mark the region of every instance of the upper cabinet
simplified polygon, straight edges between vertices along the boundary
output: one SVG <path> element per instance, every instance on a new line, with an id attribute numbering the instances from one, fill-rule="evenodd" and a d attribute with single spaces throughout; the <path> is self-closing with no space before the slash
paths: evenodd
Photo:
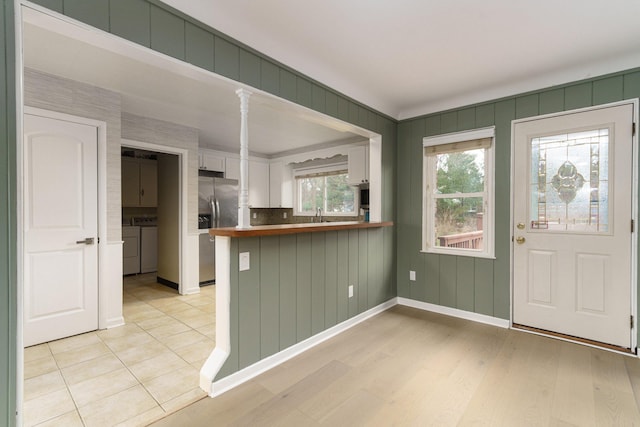
<path id="1" fill-rule="evenodd" d="M 225 178 L 239 180 L 240 178 L 240 160 L 237 158 L 226 157 L 225 162 L 225 168 L 226 166 L 225 174 Z"/>
<path id="2" fill-rule="evenodd" d="M 270 192 L 269 163 L 265 161 L 253 160 L 249 160 L 249 206 L 260 208 L 270 207 Z"/>
<path id="3" fill-rule="evenodd" d="M 366 146 L 358 146 L 348 149 L 348 183 L 351 185 L 357 185 L 369 182 L 369 148 Z"/>
<path id="4" fill-rule="evenodd" d="M 269 163 L 265 160 L 261 160 L 249 159 L 249 205 L 252 207 L 265 208 L 270 206 L 269 196 L 270 192 L 269 185 L 270 181 L 269 176 Z M 226 157 L 225 162 L 225 178 L 229 179 L 240 180 L 240 159 L 233 157 Z"/>
<path id="5" fill-rule="evenodd" d="M 156 207 L 158 190 L 157 185 L 157 161 L 149 159 L 122 157 L 122 180 L 121 184 L 122 192 L 122 207 Z"/>
<path id="6" fill-rule="evenodd" d="M 269 207 L 274 208 L 293 208 L 293 191 L 292 176 L 290 168 L 283 163 L 285 162 L 274 162 L 269 164 Z"/>
<path id="7" fill-rule="evenodd" d="M 205 150 L 201 150 L 199 154 L 199 169 L 204 170 L 214 171 L 221 172 L 225 173 L 225 157 L 219 156 L 209 152 Z"/>

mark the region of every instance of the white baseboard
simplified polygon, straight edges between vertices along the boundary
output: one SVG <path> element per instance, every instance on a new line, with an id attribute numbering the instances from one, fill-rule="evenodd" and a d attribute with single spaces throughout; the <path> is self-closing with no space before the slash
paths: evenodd
<path id="1" fill-rule="evenodd" d="M 106 320 L 106 327 L 107 329 L 115 327 L 117 327 L 125 325 L 125 320 L 123 316 L 112 318 Z"/>
<path id="2" fill-rule="evenodd" d="M 510 321 L 503 319 L 458 309 L 424 302 L 406 298 L 398 297 L 397 300 L 397 304 L 451 316 L 468 320 L 495 326 L 508 329 L 510 326 Z"/>
<path id="3" fill-rule="evenodd" d="M 300 354 L 346 330 L 398 304 L 397 298 L 392 299 L 311 337 L 286 349 L 255 363 L 212 384 L 210 396 L 215 397 L 265 372 Z"/>

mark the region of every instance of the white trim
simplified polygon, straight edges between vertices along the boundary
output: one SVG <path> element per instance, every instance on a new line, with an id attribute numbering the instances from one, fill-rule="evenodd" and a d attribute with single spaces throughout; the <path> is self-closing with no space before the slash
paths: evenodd
<path id="1" fill-rule="evenodd" d="M 24 209 L 22 177 L 24 173 L 23 126 L 24 102 L 23 61 L 23 22 L 21 0 L 14 0 L 15 50 L 16 110 L 16 190 L 16 261 L 17 268 L 16 277 L 16 294 L 17 299 L 16 308 L 16 401 L 16 426 L 23 426 L 24 386 L 24 338 L 23 329 L 24 281 L 23 269 L 24 259 L 23 255 L 24 245 L 23 231 L 24 227 L 23 219 Z"/>
<path id="2" fill-rule="evenodd" d="M 515 126 L 519 123 L 575 114 L 602 109 L 631 104 L 633 108 L 633 122 L 636 126 L 636 131 L 632 138 L 632 200 L 631 204 L 632 208 L 631 216 L 636 225 L 631 240 L 631 250 L 630 311 L 634 319 L 634 325 L 630 330 L 631 338 L 630 343 L 632 351 L 637 352 L 638 340 L 638 306 L 637 302 L 638 294 L 638 265 L 637 261 L 638 245 L 638 168 L 638 131 L 640 113 L 639 108 L 639 98 L 631 99 L 576 109 L 563 111 L 517 119 L 511 121 L 511 169 L 510 180 L 513 184 L 515 177 Z M 514 306 L 513 301 L 514 275 L 513 267 L 514 261 L 514 242 L 510 239 L 510 316 L 510 327 L 513 327 Z M 510 225 L 509 232 L 513 237 L 514 229 L 515 189 L 512 184 L 510 194 Z M 576 342 L 559 337 L 558 339 L 570 342 Z M 545 335 L 532 331 L 526 331 L 534 334 Z M 584 343 L 584 345 L 593 347 L 592 345 Z M 636 355 L 640 358 L 640 354 Z"/>
<path id="3" fill-rule="evenodd" d="M 421 183 L 422 187 L 422 216 L 421 229 L 422 239 L 420 252 L 481 258 L 495 259 L 495 150 L 495 126 L 491 126 L 472 130 L 445 134 L 423 138 L 422 171 Z M 431 212 L 436 212 L 433 200 L 437 199 L 428 193 L 429 184 L 434 185 L 436 164 L 434 154 L 427 154 L 424 148 L 439 145 L 448 144 L 486 138 L 491 138 L 491 145 L 484 149 L 485 154 L 484 163 L 484 190 L 482 194 L 484 203 L 483 230 L 483 250 L 438 247 L 434 245 L 435 235 Z"/>
<path id="4" fill-rule="evenodd" d="M 230 292 L 231 270 L 230 272 L 231 261 L 230 257 L 231 251 L 231 238 L 224 236 L 216 236 L 215 241 L 216 285 L 216 337 L 215 339 L 216 345 L 213 351 L 209 356 L 200 371 L 199 382 L 200 387 L 211 396 L 213 396 L 213 385 L 215 377 L 221 369 L 229 355 L 231 350 L 230 325 L 230 303 L 231 299 Z"/>
<path id="5" fill-rule="evenodd" d="M 184 253 L 185 248 L 189 247 L 188 228 L 188 219 L 189 217 L 187 200 L 188 196 L 188 173 L 189 169 L 188 164 L 189 160 L 188 155 L 188 150 L 180 148 L 152 143 L 122 138 L 121 141 L 121 146 L 136 148 L 157 152 L 178 155 L 179 159 L 179 186 L 180 190 L 179 201 L 179 283 L 178 292 L 182 295 L 199 293 L 199 287 L 196 289 L 187 282 L 187 273 L 188 269 L 186 264 L 187 258 Z"/>
<path id="6" fill-rule="evenodd" d="M 467 131 L 456 132 L 427 137 L 423 137 L 423 147 L 439 145 L 459 142 L 479 139 L 488 138 L 495 138 L 495 126 L 491 126 L 484 128 L 480 128 Z"/>
<path id="7" fill-rule="evenodd" d="M 397 304 L 397 297 L 368 310 L 339 324 L 328 329 L 273 355 L 263 359 L 241 370 L 213 383 L 210 390 L 208 391 L 211 397 L 218 396 L 261 374 L 262 373 L 275 367 L 333 337 L 374 316 L 387 310 Z M 216 357 L 217 346 L 207 362 Z"/>
<path id="8" fill-rule="evenodd" d="M 369 143 L 369 178 L 370 198 L 369 209 L 371 222 L 378 222 L 382 221 L 382 188 L 383 184 L 382 179 L 382 138 L 379 134 L 370 138 Z M 387 194 L 391 194 L 395 192 L 395 187 L 387 188 Z"/>
<path id="9" fill-rule="evenodd" d="M 631 263 L 632 270 L 631 273 L 631 312 L 635 320 L 631 332 L 631 348 L 637 352 L 638 318 L 637 300 L 638 296 L 638 266 L 637 262 L 638 256 L 638 226 L 640 225 L 638 221 L 638 155 L 638 130 L 640 113 L 639 110 L 639 98 L 633 99 L 633 122 L 636 128 L 635 134 L 632 137 L 632 217 L 636 225 L 632 234 Z"/>
<path id="10" fill-rule="evenodd" d="M 402 305 L 436 313 L 450 316 L 485 324 L 507 329 L 510 328 L 510 321 L 508 320 L 486 315 L 448 307 L 410 299 L 402 297 L 398 297 L 397 300 L 398 305 Z"/>

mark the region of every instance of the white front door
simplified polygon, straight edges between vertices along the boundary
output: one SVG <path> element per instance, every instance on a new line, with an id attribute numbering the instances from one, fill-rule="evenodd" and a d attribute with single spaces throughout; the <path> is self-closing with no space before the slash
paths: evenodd
<path id="1" fill-rule="evenodd" d="M 514 222 L 513 285 L 513 323 L 574 336 L 627 348 L 631 347 L 630 317 L 631 313 L 632 187 L 632 138 L 633 104 L 623 105 L 518 122 L 514 126 L 514 185 L 513 218 Z"/>
<path id="2" fill-rule="evenodd" d="M 25 347 L 97 329 L 98 325 L 98 276 L 97 165 L 97 127 L 28 114 L 24 115 L 24 321 L 23 330 Z"/>

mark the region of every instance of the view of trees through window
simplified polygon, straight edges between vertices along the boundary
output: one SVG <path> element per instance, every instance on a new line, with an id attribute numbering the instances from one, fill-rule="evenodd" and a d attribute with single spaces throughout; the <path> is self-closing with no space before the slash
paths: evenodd
<path id="1" fill-rule="evenodd" d="M 346 172 L 338 174 L 309 177 L 301 177 L 297 179 L 298 195 L 298 208 L 300 213 L 306 213 L 315 214 L 318 208 L 322 208 L 323 213 L 330 215 L 333 214 L 353 214 L 356 212 L 354 187 L 348 185 Z"/>
<path id="2" fill-rule="evenodd" d="M 462 151 L 440 154 L 436 155 L 436 202 L 435 225 L 436 237 L 462 233 L 481 230 L 482 224 L 484 181 L 484 149 Z"/>

